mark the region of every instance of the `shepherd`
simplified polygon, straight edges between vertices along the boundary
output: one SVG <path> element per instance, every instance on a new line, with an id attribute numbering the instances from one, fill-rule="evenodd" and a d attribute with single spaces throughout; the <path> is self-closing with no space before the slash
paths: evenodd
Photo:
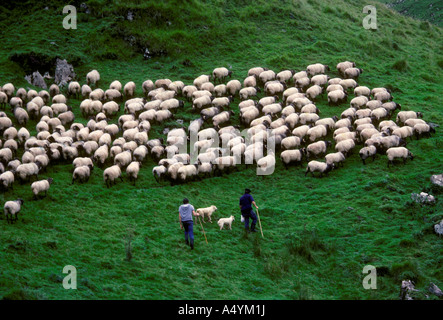
<path id="1" fill-rule="evenodd" d="M 182 204 L 179 208 L 179 215 L 180 227 L 183 231 L 183 227 L 185 230 L 185 240 L 187 245 L 190 245 L 192 251 L 193 248 L 194 250 L 194 244 L 193 223 L 193 219 L 192 215 L 197 216 L 199 216 L 199 214 L 195 212 L 195 211 L 194 207 L 190 204 L 188 199 L 184 197 L 183 202 L 183 206 Z"/>
<path id="2" fill-rule="evenodd" d="M 257 232 L 255 229 L 256 224 L 257 220 L 257 216 L 253 210 L 251 204 L 255 205 L 256 210 L 258 207 L 250 193 L 252 193 L 250 189 L 246 188 L 245 191 L 244 195 L 240 197 L 240 207 L 241 213 L 244 219 L 245 227 L 245 231 L 248 232 Z M 251 228 L 249 231 L 249 218 L 251 218 L 252 219 Z"/>

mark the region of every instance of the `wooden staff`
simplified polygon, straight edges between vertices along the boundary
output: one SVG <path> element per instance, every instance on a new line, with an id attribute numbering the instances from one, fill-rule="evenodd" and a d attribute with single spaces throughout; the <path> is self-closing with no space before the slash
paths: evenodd
<path id="1" fill-rule="evenodd" d="M 199 215 L 198 219 L 202 228 L 205 239 L 207 244 L 208 244 L 208 243 L 204 229 L 201 221 L 200 217 Z"/>
<path id="2" fill-rule="evenodd" d="M 258 210 L 258 208 L 256 208 L 256 210 L 258 218 L 260 228 L 262 236 L 263 239 L 264 237 L 261 224 L 260 218 Z"/>

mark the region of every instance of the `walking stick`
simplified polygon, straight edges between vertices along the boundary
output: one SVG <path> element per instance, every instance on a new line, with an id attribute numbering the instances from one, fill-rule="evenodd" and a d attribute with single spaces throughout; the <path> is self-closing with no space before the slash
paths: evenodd
<path id="1" fill-rule="evenodd" d="M 200 218 L 199 216 L 198 219 L 202 228 L 205 239 L 207 244 L 208 244 L 208 243 L 204 229 Z"/>
<path id="2" fill-rule="evenodd" d="M 258 218 L 260 228 L 262 236 L 263 239 L 264 237 L 261 224 L 260 218 L 258 210 L 258 208 L 256 208 L 256 210 Z"/>

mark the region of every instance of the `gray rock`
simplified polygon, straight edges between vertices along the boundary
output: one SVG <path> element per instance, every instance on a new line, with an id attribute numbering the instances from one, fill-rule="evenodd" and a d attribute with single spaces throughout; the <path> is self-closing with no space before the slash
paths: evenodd
<path id="1" fill-rule="evenodd" d="M 412 193 L 410 198 L 418 203 L 424 203 L 431 204 L 435 203 L 435 197 L 429 194 L 422 192 L 420 194 Z"/>
<path id="2" fill-rule="evenodd" d="M 432 175 L 430 179 L 432 183 L 437 185 L 441 187 L 443 187 L 443 174 L 438 174 L 440 175 Z"/>
<path id="3" fill-rule="evenodd" d="M 439 221 L 441 222 L 435 225 L 434 226 L 434 230 L 437 235 L 442 236 L 443 236 L 443 220 L 441 221 Z"/>
<path id="4" fill-rule="evenodd" d="M 129 10 L 127 14 L 127 20 L 132 21 L 133 21 L 134 17 L 134 16 L 133 12 Z"/>
<path id="5" fill-rule="evenodd" d="M 43 77 L 39 72 L 40 71 L 36 71 L 29 75 L 25 76 L 25 80 L 32 85 L 38 87 L 45 89 L 47 89 L 47 86 Z"/>
<path id="6" fill-rule="evenodd" d="M 439 297 L 443 297 L 443 291 L 439 288 L 433 283 L 431 282 L 428 289 L 429 292 Z"/>
<path id="7" fill-rule="evenodd" d="M 74 69 L 72 65 L 68 64 L 66 60 L 57 59 L 56 64 L 55 77 L 54 81 L 57 85 L 61 87 L 66 86 L 69 82 L 75 78 L 76 74 L 74 73 Z"/>

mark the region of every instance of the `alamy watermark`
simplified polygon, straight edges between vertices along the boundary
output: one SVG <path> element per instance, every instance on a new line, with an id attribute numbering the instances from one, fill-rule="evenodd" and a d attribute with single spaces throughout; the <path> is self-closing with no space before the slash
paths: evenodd
<path id="1" fill-rule="evenodd" d="M 375 267 L 371 265 L 366 265 L 363 269 L 363 274 L 369 274 L 365 277 L 364 278 L 362 284 L 364 289 L 368 290 L 369 289 L 377 289 L 377 276 L 376 267 Z"/>
<path id="2" fill-rule="evenodd" d="M 377 28 L 377 11 L 376 7 L 372 5 L 368 5 L 363 8 L 363 13 L 368 14 L 363 20 L 363 27 L 367 30 L 376 30 Z"/>
<path id="3" fill-rule="evenodd" d="M 77 11 L 75 6 L 70 5 L 66 5 L 63 9 L 63 14 L 68 14 L 63 20 L 63 28 L 66 29 L 77 29 Z"/>
<path id="4" fill-rule="evenodd" d="M 66 289 L 77 289 L 77 271 L 76 267 L 71 265 L 68 265 L 63 268 L 63 272 L 64 274 L 68 274 L 63 280 L 63 288 Z"/>

